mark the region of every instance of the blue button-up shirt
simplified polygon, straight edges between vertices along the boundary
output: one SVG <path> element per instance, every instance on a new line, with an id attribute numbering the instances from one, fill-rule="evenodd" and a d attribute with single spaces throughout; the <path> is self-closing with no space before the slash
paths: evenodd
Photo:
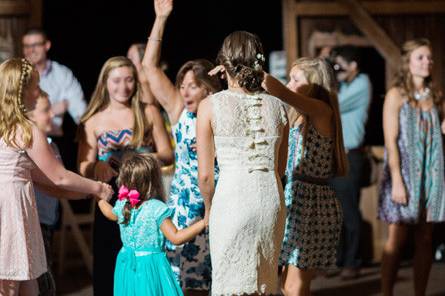
<path id="1" fill-rule="evenodd" d="M 48 60 L 46 68 L 40 76 L 40 86 L 44 91 L 48 93 L 51 104 L 54 104 L 63 100 L 68 100 L 68 111 L 74 121 L 78 124 L 82 115 L 86 109 L 86 104 L 81 86 L 69 68 L 54 61 Z M 57 135 L 62 135 L 63 116 L 55 116 L 53 119 L 53 126 L 54 130 L 50 134 Z"/>
<path id="2" fill-rule="evenodd" d="M 54 197 L 52 197 L 42 192 L 37 189 L 35 189 L 36 202 L 40 223 L 50 226 L 54 226 L 57 222 L 59 217 L 58 206 L 59 208 L 59 201 Z M 48 142 L 52 147 L 56 157 L 61 163 L 62 161 L 59 150 L 49 137 Z"/>
<path id="3" fill-rule="evenodd" d="M 338 95 L 342 124 L 342 128 L 345 148 L 349 150 L 360 147 L 363 143 L 365 134 L 365 126 L 368 116 L 368 109 L 371 99 L 371 93 L 372 89 L 370 81 L 366 74 L 360 73 L 350 83 L 342 82 L 340 83 L 340 87 Z"/>

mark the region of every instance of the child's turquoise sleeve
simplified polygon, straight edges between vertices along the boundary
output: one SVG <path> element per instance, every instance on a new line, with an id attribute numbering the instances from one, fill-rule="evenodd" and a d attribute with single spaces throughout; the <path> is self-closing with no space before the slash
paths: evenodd
<path id="1" fill-rule="evenodd" d="M 159 202 L 158 205 L 157 213 L 157 217 L 156 221 L 159 228 L 160 226 L 165 219 L 170 218 L 173 216 L 173 210 L 169 208 L 168 207 L 165 203 L 161 202 Z"/>
<path id="2" fill-rule="evenodd" d="M 118 218 L 118 223 L 120 223 L 124 220 L 123 213 L 122 214 L 123 210 L 124 206 L 125 206 L 126 200 L 121 201 L 117 200 L 119 201 L 116 201 L 115 205 L 112 210 L 113 214 L 115 214 Z"/>

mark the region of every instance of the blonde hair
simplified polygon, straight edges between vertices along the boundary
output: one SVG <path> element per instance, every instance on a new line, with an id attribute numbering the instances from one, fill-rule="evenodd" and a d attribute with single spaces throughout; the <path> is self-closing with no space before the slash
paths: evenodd
<path id="1" fill-rule="evenodd" d="M 111 71 L 117 68 L 126 67 L 131 68 L 135 82 L 135 90 L 130 99 L 131 108 L 134 116 L 133 133 L 132 139 L 130 145 L 134 147 L 139 147 L 144 144 L 144 139 L 146 139 L 151 129 L 151 124 L 148 122 L 144 112 L 144 106 L 141 100 L 141 87 L 138 78 L 137 70 L 131 60 L 123 56 L 111 57 L 106 61 L 101 70 L 96 87 L 85 113 L 81 118 L 80 122 L 81 126 L 80 131 L 83 130 L 82 126 L 94 115 L 100 111 L 104 110 L 110 104 L 110 97 L 106 85 Z"/>
<path id="2" fill-rule="evenodd" d="M 310 97 L 318 99 L 328 104 L 331 108 L 333 112 L 335 125 L 335 174 L 338 176 L 342 176 L 346 175 L 348 168 L 343 140 L 342 125 L 340 115 L 338 99 L 336 91 L 336 80 L 332 69 L 325 60 L 318 58 L 309 58 L 305 57 L 296 60 L 291 67 L 298 67 L 303 73 L 309 84 L 305 88 L 305 94 Z M 303 134 L 303 150 L 304 148 L 307 133 L 307 129 L 305 124 Z"/>
<path id="3" fill-rule="evenodd" d="M 398 71 L 395 75 L 392 86 L 400 89 L 403 95 L 407 97 L 409 102 L 413 104 L 418 104 L 414 97 L 415 87 L 413 81 L 413 77 L 409 69 L 410 58 L 413 51 L 421 47 L 426 46 L 432 51 L 431 44 L 429 40 L 424 38 L 409 40 L 404 43 L 401 50 L 401 60 L 400 65 Z M 443 100 L 437 91 L 435 91 L 433 82 L 432 75 L 431 75 L 424 80 L 424 86 L 430 89 L 434 104 L 442 111 L 441 105 Z"/>
<path id="4" fill-rule="evenodd" d="M 27 117 L 24 102 L 24 91 L 30 84 L 32 80 L 32 74 L 35 68 L 25 59 L 13 58 L 7 60 L 0 65 L 0 136 L 8 146 L 26 148 L 32 146 L 32 125 Z M 17 139 L 17 133 L 20 130 L 21 139 Z"/>
<path id="5" fill-rule="evenodd" d="M 162 182 L 160 167 L 156 158 L 147 153 L 128 152 L 124 155 L 117 180 L 118 187 L 125 185 L 129 190 L 136 189 L 140 194 L 140 201 L 136 206 L 141 205 L 145 201 L 154 198 L 164 202 L 165 200 L 165 195 Z M 131 205 L 128 200 L 123 208 L 124 221 L 121 224 L 127 225 L 131 216 Z"/>

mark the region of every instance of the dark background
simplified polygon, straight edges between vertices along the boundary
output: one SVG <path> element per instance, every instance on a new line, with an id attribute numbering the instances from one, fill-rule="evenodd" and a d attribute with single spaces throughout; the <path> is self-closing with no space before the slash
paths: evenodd
<path id="1" fill-rule="evenodd" d="M 147 0 L 108 1 L 100 0 L 43 0 L 43 26 L 54 45 L 49 53 L 51 58 L 71 68 L 81 84 L 88 100 L 94 88 L 101 67 L 108 58 L 118 55 L 125 55 L 130 44 L 137 42 L 145 43 L 150 32 L 154 19 L 153 1 Z M 261 38 L 267 56 L 270 51 L 282 49 L 282 34 L 281 1 L 277 0 L 260 1 L 246 0 L 175 0 L 173 12 L 168 20 L 163 42 L 162 59 L 169 63 L 168 75 L 173 79 L 180 66 L 189 59 L 206 58 L 213 62 L 225 36 L 236 30 L 246 30 L 257 34 Z"/>
<path id="2" fill-rule="evenodd" d="M 52 42 L 52 48 L 49 53 L 49 57 L 71 68 L 83 87 L 87 102 L 94 89 L 101 67 L 108 58 L 118 55 L 125 55 L 130 44 L 137 42 L 145 43 L 150 32 L 155 16 L 152 0 L 129 0 L 125 1 L 109 0 L 61 0 L 43 0 L 43 26 Z M 236 30 L 246 30 L 256 34 L 261 38 L 267 58 L 271 50 L 283 50 L 281 0 L 258 1 L 252 0 L 175 0 L 173 11 L 168 20 L 162 43 L 161 59 L 166 61 L 169 66 L 167 73 L 173 81 L 180 66 L 188 60 L 199 58 L 206 58 L 213 62 L 225 36 Z M 362 48 L 364 57 L 362 70 L 369 75 L 373 84 L 373 101 L 370 109 L 365 142 L 370 145 L 383 145 L 383 134 L 381 129 L 383 96 L 385 91 L 384 61 L 374 48 Z M 69 116 L 65 116 L 65 131 L 72 131 L 74 124 Z"/>

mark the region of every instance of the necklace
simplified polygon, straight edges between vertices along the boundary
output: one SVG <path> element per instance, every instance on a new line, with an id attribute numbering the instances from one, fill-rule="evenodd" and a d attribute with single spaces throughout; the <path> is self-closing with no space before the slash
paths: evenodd
<path id="1" fill-rule="evenodd" d="M 429 88 L 425 88 L 421 94 L 419 91 L 415 91 L 414 94 L 414 99 L 417 101 L 421 101 L 427 99 L 430 95 L 431 92 Z"/>

